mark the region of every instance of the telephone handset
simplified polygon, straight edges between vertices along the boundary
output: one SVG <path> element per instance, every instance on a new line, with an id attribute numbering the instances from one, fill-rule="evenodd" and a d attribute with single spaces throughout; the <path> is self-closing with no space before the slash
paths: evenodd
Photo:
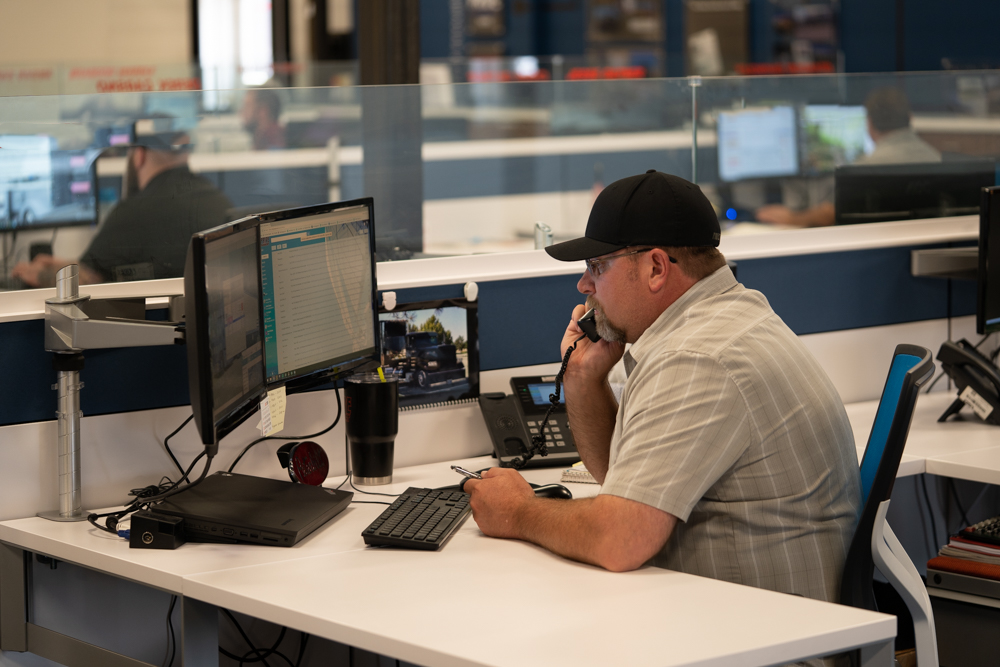
<path id="1" fill-rule="evenodd" d="M 966 340 L 962 339 L 956 342 L 946 341 L 939 350 L 937 358 L 941 363 L 944 371 L 955 383 L 960 395 L 937 421 L 944 421 L 953 414 L 957 414 L 965 405 L 969 405 L 982 420 L 1000 426 L 1000 373 L 995 365 Z"/>
<path id="2" fill-rule="evenodd" d="M 577 322 L 578 326 L 581 328 L 591 342 L 597 343 L 601 338 L 596 329 L 596 320 L 595 309 L 591 307 Z"/>

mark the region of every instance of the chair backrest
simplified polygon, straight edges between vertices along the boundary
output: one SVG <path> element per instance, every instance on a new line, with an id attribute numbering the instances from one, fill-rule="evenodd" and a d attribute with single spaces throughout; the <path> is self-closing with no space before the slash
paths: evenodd
<path id="1" fill-rule="evenodd" d="M 862 500 L 862 514 L 848 553 L 841 586 L 841 603 L 876 610 L 872 586 L 874 566 L 871 551 L 871 538 L 879 505 L 890 498 L 895 478 L 905 445 L 915 404 L 920 388 L 934 372 L 931 350 L 918 346 L 902 344 L 896 347 L 874 423 L 861 464 Z"/>

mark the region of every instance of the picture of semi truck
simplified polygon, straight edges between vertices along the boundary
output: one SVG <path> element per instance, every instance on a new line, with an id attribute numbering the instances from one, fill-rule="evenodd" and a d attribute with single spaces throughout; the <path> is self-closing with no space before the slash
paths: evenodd
<path id="1" fill-rule="evenodd" d="M 443 335 L 436 331 L 407 331 L 407 322 L 399 320 L 381 320 L 384 361 L 383 367 L 404 382 L 423 389 L 442 383 L 466 379 L 466 370 L 464 365 L 458 358 L 456 345 L 445 342 Z"/>

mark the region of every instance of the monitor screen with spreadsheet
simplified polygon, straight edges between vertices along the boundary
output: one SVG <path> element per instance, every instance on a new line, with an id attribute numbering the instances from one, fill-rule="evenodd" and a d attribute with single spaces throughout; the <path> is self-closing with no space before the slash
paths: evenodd
<path id="1" fill-rule="evenodd" d="M 261 296 L 265 377 L 269 385 L 283 384 L 292 390 L 345 376 L 349 373 L 376 366 L 380 357 L 374 253 L 373 206 L 369 198 L 268 213 L 259 215 Z"/>

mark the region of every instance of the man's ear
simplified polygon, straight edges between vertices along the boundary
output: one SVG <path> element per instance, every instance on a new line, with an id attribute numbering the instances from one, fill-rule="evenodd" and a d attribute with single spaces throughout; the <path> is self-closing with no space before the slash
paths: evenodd
<path id="1" fill-rule="evenodd" d="M 130 158 L 136 170 L 140 169 L 145 163 L 147 156 L 147 151 L 144 147 L 138 146 L 132 149 Z"/>
<path id="2" fill-rule="evenodd" d="M 649 288 L 653 293 L 658 292 L 664 288 L 667 282 L 668 277 L 672 271 L 678 271 L 679 269 L 677 265 L 670 262 L 669 258 L 665 251 L 659 248 L 655 248 L 648 252 L 651 266 L 648 275 Z"/>

